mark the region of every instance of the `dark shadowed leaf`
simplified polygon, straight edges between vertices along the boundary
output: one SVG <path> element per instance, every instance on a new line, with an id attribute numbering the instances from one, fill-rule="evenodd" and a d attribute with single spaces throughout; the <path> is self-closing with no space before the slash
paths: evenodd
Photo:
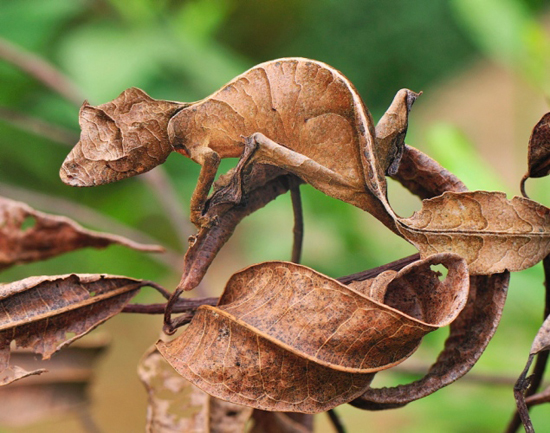
<path id="1" fill-rule="evenodd" d="M 442 194 L 447 191 L 460 192 L 468 191 L 466 186 L 455 176 L 430 157 L 412 146 L 405 145 L 403 155 L 397 172 L 392 177 L 397 180 L 412 193 L 418 196 L 422 199 L 431 198 Z"/>
<path id="2" fill-rule="evenodd" d="M 253 415 L 254 424 L 248 433 L 311 433 L 313 430 L 292 418 L 293 415 L 313 416 L 309 415 L 296 413 L 292 414 L 277 412 L 271 412 L 255 409 Z"/>
<path id="3" fill-rule="evenodd" d="M 77 249 L 87 247 L 103 248 L 112 244 L 118 244 L 141 251 L 158 252 L 164 251 L 162 247 L 153 245 L 143 245 L 120 236 L 96 232 L 85 229 L 67 217 L 46 214 L 35 210 L 24 203 L 0 197 L 0 270 L 16 264 L 42 260 Z"/>
<path id="4" fill-rule="evenodd" d="M 529 141 L 528 154 L 528 170 L 522 179 L 521 184 L 521 188 L 524 195 L 525 195 L 525 181 L 530 177 L 534 178 L 547 176 L 550 171 L 550 113 L 546 113 L 534 127 Z"/>

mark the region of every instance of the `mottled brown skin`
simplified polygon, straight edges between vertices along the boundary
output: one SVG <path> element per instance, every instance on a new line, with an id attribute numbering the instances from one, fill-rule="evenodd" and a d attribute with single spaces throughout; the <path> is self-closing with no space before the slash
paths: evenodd
<path id="1" fill-rule="evenodd" d="M 340 72 L 320 62 L 298 58 L 287 58 L 261 64 L 244 73 L 204 100 L 189 104 L 154 100 L 138 89 L 128 89 L 112 102 L 95 107 L 85 105 L 81 112 L 82 139 L 67 158 L 61 169 L 61 178 L 65 183 L 75 186 L 88 186 L 115 181 L 144 172 L 163 162 L 172 149 L 203 166 L 191 202 L 191 220 L 198 226 L 209 224 L 203 217 L 207 198 L 222 158 L 242 157 L 246 142 L 252 146 L 249 158 L 257 163 L 276 165 L 283 170 L 296 175 L 325 193 L 371 212 L 387 226 L 396 231 L 392 212 L 386 200 L 385 175 L 396 171 L 403 145 L 409 109 L 418 95 L 406 89 L 401 90 L 375 130 L 371 116 L 352 85 Z"/>

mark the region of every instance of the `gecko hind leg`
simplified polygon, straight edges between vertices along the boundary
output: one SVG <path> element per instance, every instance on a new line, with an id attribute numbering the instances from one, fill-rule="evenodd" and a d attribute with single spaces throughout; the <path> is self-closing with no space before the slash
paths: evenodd
<path id="1" fill-rule="evenodd" d="M 250 161 L 255 152 L 258 147 L 257 143 L 250 137 L 244 137 L 244 150 L 236 166 L 226 174 L 221 176 L 217 183 L 217 188 L 208 200 L 206 204 L 205 211 L 212 206 L 225 203 L 230 203 L 239 204 L 243 202 L 244 198 L 244 179 L 252 168 Z"/>

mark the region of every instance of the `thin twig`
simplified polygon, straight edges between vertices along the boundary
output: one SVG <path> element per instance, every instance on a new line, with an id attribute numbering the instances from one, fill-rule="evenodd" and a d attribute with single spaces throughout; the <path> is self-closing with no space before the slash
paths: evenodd
<path id="1" fill-rule="evenodd" d="M 179 246 L 183 247 L 187 245 L 187 241 L 190 235 L 194 233 L 194 228 L 190 223 L 177 198 L 177 193 L 172 184 L 165 170 L 159 170 L 160 166 L 146 173 L 142 177 L 147 184 L 153 191 L 157 199 L 166 212 L 166 216 L 177 234 Z"/>
<path id="2" fill-rule="evenodd" d="M 400 259 L 378 267 L 364 271 L 348 275 L 343 277 L 337 278 L 338 281 L 344 284 L 348 284 L 353 281 L 362 281 L 367 279 L 372 278 L 383 272 L 387 270 L 395 270 L 397 271 L 414 262 L 420 260 L 420 256 L 418 253 L 413 255 Z"/>
<path id="3" fill-rule="evenodd" d="M 346 429 L 342 423 L 340 418 L 336 411 L 334 409 L 330 409 L 327 413 L 334 428 L 337 433 L 346 433 Z"/>
<path id="4" fill-rule="evenodd" d="M 29 116 L 25 114 L 13 111 L 4 107 L 0 107 L 0 120 L 5 122 L 19 129 L 41 137 L 44 137 L 54 142 L 69 146 L 73 146 L 78 141 L 79 137 L 77 133 L 50 123 L 38 118 Z"/>
<path id="5" fill-rule="evenodd" d="M 293 240 L 291 256 L 291 261 L 294 263 L 300 263 L 301 259 L 303 243 L 304 226 L 302 202 L 300 190 L 300 183 L 290 185 L 290 191 L 293 213 L 294 224 L 293 229 Z M 313 414 L 301 414 L 291 413 L 286 415 L 305 428 L 308 432 L 313 432 Z"/>
<path id="6" fill-rule="evenodd" d="M 526 181 L 529 177 L 528 173 L 527 175 L 526 173 L 522 178 L 520 182 L 520 190 L 522 194 L 523 197 L 528 198 L 530 198 L 529 197 L 526 192 L 525 185 Z"/>
<path id="7" fill-rule="evenodd" d="M 299 184 L 290 187 L 290 191 L 293 210 L 294 221 L 293 234 L 293 244 L 292 248 L 291 261 L 295 263 L 300 263 L 302 252 L 304 229 L 303 214 L 302 203 Z"/>
<path id="8" fill-rule="evenodd" d="M 548 350 L 538 353 L 532 375 L 529 378 L 529 385 L 526 389 L 520 390 L 514 388 L 514 393 L 518 409 L 514 414 L 510 422 L 506 431 L 510 433 L 516 432 L 522 422 L 526 430 L 529 423 L 533 429 L 528 412 L 528 407 L 526 404 L 525 399 L 535 394 L 539 389 L 542 382 L 549 356 Z M 543 323 L 550 313 L 550 255 L 543 258 L 543 266 L 545 277 L 545 304 L 543 314 Z M 518 378 L 518 384 L 523 384 L 526 382 L 519 380 L 523 377 Z M 532 360 L 532 356 L 530 356 L 529 360 Z M 523 374 L 527 374 L 525 370 Z"/>
<path id="9" fill-rule="evenodd" d="M 77 86 L 66 76 L 51 64 L 37 55 L 26 51 L 3 38 L 0 38 L 0 58 L 12 64 L 44 84 L 51 89 L 62 96 L 69 101 L 77 105 L 81 105 L 85 98 Z"/>
<path id="10" fill-rule="evenodd" d="M 525 399 L 525 403 L 526 403 L 528 407 L 550 402 L 550 387 L 547 387 L 545 390 L 539 393 L 533 395 Z"/>
<path id="11" fill-rule="evenodd" d="M 158 291 L 164 298 L 168 300 L 170 298 L 171 294 L 171 293 L 162 286 L 152 281 L 143 281 L 143 286 L 147 286 L 152 288 Z"/>
<path id="12" fill-rule="evenodd" d="M 530 419 L 528 408 L 525 401 L 525 393 L 529 388 L 531 384 L 531 377 L 528 377 L 527 374 L 534 358 L 534 354 L 531 354 L 524 369 L 518 379 L 514 387 L 514 396 L 516 401 L 517 409 L 513 417 L 506 430 L 507 433 L 514 433 L 522 423 L 527 433 L 534 433 L 534 428 Z"/>
<path id="13" fill-rule="evenodd" d="M 215 297 L 209 297 L 207 298 L 190 298 L 178 299 L 173 308 L 173 313 L 183 313 L 192 312 L 202 305 L 209 305 L 213 306 L 217 304 L 219 298 Z M 123 312 L 126 313 L 151 314 L 164 314 L 166 303 L 159 303 L 155 304 L 130 304 L 124 307 Z"/>

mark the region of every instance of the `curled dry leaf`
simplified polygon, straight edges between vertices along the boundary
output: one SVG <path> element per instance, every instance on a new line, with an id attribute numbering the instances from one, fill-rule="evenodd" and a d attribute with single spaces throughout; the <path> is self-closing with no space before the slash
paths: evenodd
<path id="1" fill-rule="evenodd" d="M 467 189 L 463 182 L 430 157 L 412 146 L 405 145 L 403 154 L 397 172 L 392 177 L 397 180 L 412 193 L 418 196 L 422 199 L 431 198 L 442 194 L 447 191 L 460 192 L 465 192 Z"/>
<path id="2" fill-rule="evenodd" d="M 484 351 L 495 332 L 500 321 L 506 298 L 510 274 L 506 272 L 489 276 L 470 276 L 470 290 L 467 305 L 455 320 L 451 323 L 449 336 L 445 342 L 444 349 L 424 377 L 412 383 L 388 388 L 370 388 L 359 398 L 350 403 L 354 406 L 368 410 L 382 410 L 400 407 L 431 394 L 457 380 L 469 371 L 476 363 Z"/>
<path id="3" fill-rule="evenodd" d="M 531 267 L 543 259 L 550 251 L 550 209 L 526 198 L 518 197 L 508 200 L 504 193 L 496 192 L 475 191 L 458 193 L 447 192 L 435 198 L 424 200 L 422 209 L 411 217 L 406 219 L 399 219 L 399 229 L 405 238 L 418 248 L 422 258 L 441 252 L 453 252 L 465 258 L 468 263 L 470 275 L 487 275 L 507 271 L 518 271 Z"/>
<path id="4" fill-rule="evenodd" d="M 152 245 L 143 245 L 120 236 L 96 232 L 85 229 L 70 219 L 62 216 L 56 216 L 36 211 L 24 203 L 0 197 L 0 270 L 16 264 L 42 260 L 77 249 L 87 247 L 103 248 L 112 244 L 118 244 L 141 251 L 159 252 L 163 251 L 163 247 Z"/>
<path id="5" fill-rule="evenodd" d="M 528 170 L 521 180 L 521 189 L 524 196 L 526 196 L 525 189 L 525 181 L 530 177 L 534 178 L 547 176 L 550 171 L 550 113 L 546 113 L 533 129 L 529 142 L 528 153 Z"/>
<path id="6" fill-rule="evenodd" d="M 28 348 L 41 355 L 43 359 L 48 359 L 53 353 L 86 334 L 102 323 L 120 312 L 140 288 L 149 283 L 143 281 L 118 276 L 86 274 L 32 277 L 18 281 L 0 285 L 0 372 L 8 367 L 10 348 L 10 343 L 14 340 L 18 348 Z"/>
<path id="7" fill-rule="evenodd" d="M 210 396 L 192 384 L 176 372 L 166 361 L 155 348 L 147 351 L 138 366 L 138 373 L 147 390 L 149 397 L 147 416 L 147 431 L 152 433 L 189 432 L 206 433 L 210 432 L 241 433 L 252 413 L 252 408 L 238 405 L 223 401 Z"/>
<path id="8" fill-rule="evenodd" d="M 283 262 L 269 262 L 249 267 L 231 277 L 217 307 L 201 306 L 189 326 L 181 336 L 167 343 L 158 341 L 157 346 L 161 353 L 180 374 L 210 394 L 229 401 L 265 410 L 313 413 L 324 411 L 358 397 L 373 378 L 371 373 L 396 365 L 412 354 L 425 334 L 451 322 L 465 305 L 468 292 L 467 266 L 459 256 L 443 254 L 407 267 L 382 282 L 366 283 L 355 290 L 301 265 Z M 441 262 L 450 269 L 447 278 L 442 283 L 428 266 Z M 370 298 L 359 290 L 369 293 L 374 285 L 379 299 L 385 292 L 384 303 Z"/>
<path id="9" fill-rule="evenodd" d="M 530 354 L 534 355 L 546 350 L 550 350 L 550 316 L 546 318 L 534 339 L 530 350 Z"/>
<path id="10" fill-rule="evenodd" d="M 17 365 L 12 365 L 0 372 L 0 386 L 4 386 L 25 378 L 32 376 L 41 374 L 47 372 L 47 370 L 43 368 L 32 370 L 27 370 Z M 2 358 L 6 358 L 4 355 Z"/>
<path id="11" fill-rule="evenodd" d="M 256 176 L 246 185 L 251 188 L 247 190 L 247 199 L 245 205 L 237 205 L 233 203 L 213 203 L 209 206 L 206 216 L 212 220 L 217 219 L 217 223 L 211 226 L 201 227 L 189 247 L 184 258 L 183 274 L 177 290 L 190 290 L 198 285 L 218 252 L 231 236 L 239 222 L 245 217 L 264 206 L 281 194 L 286 193 L 290 187 L 299 185 L 301 181 L 293 176 L 287 175 L 278 177 L 265 183 L 261 182 L 256 183 Z"/>
<path id="12" fill-rule="evenodd" d="M 472 368 L 480 357 L 497 329 L 505 303 L 510 273 L 506 273 L 488 276 L 470 276 L 470 290 L 467 305 L 450 326 L 450 334 L 440 355 L 424 377 L 411 383 L 388 388 L 370 388 L 359 398 L 350 403 L 354 406 L 369 410 L 380 410 L 400 407 L 431 394 L 460 378 Z M 459 179 L 444 169 L 434 160 L 413 148 L 406 145 L 403 158 L 398 173 L 393 177 L 414 193 L 425 199 L 439 195 L 447 190 L 458 192 L 464 191 L 465 187 Z"/>

